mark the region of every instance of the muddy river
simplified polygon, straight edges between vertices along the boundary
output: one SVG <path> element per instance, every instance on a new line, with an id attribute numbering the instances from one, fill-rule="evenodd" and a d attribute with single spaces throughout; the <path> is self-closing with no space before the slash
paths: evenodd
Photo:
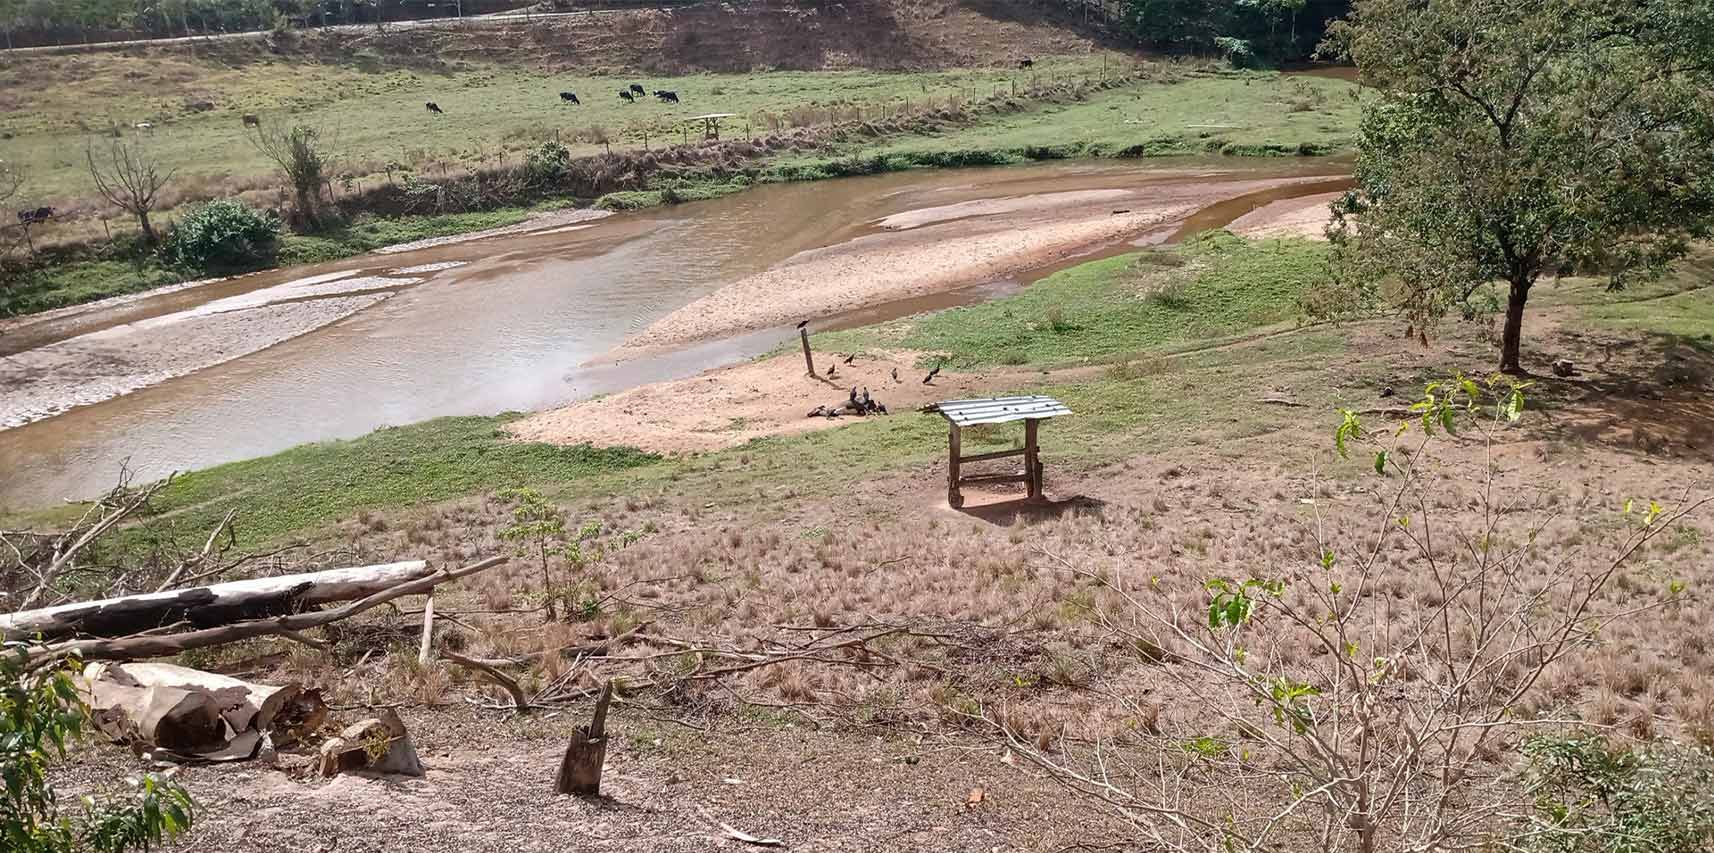
<path id="1" fill-rule="evenodd" d="M 765 352 L 794 333 L 780 318 L 818 309 L 816 328 L 850 326 L 995 297 L 1081 259 L 1225 225 L 1268 204 L 1336 190 L 1345 164 L 1324 160 L 1239 161 L 1222 159 L 1060 164 L 1013 168 L 914 172 L 813 183 L 763 186 L 728 198 L 581 222 L 570 216 L 497 236 L 267 272 L 9 324 L 0 335 L 0 506 L 18 507 L 93 495 L 112 483 L 123 463 L 145 478 L 271 453 L 294 445 L 447 415 L 529 410 L 695 372 Z M 934 286 L 910 287 L 919 265 Z M 672 345 L 622 349 L 638 338 Z"/>

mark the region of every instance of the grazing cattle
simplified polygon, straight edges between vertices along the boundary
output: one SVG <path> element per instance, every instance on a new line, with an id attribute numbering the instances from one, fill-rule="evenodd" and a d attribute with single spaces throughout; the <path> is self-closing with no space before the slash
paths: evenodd
<path id="1" fill-rule="evenodd" d="M 620 90 L 619 97 L 627 102 L 634 103 L 634 95 L 628 90 Z"/>
<path id="2" fill-rule="evenodd" d="M 243 114 L 241 118 L 244 126 L 249 127 L 260 127 L 260 120 L 258 115 L 254 114 Z"/>
<path id="3" fill-rule="evenodd" d="M 572 92 L 560 92 L 559 95 L 562 101 L 573 104 L 580 104 L 580 100 L 576 94 Z"/>
<path id="4" fill-rule="evenodd" d="M 444 111 L 436 103 L 431 101 L 426 103 L 425 106 L 428 111 L 434 114 L 444 114 Z"/>
<path id="5" fill-rule="evenodd" d="M 28 225 L 40 223 L 48 221 L 55 216 L 55 210 L 50 207 L 40 207 L 33 209 L 21 210 L 17 211 L 17 219 L 21 224 Z"/>
<path id="6" fill-rule="evenodd" d="M 1028 69 L 1032 68 L 1034 63 L 1032 58 L 1026 57 L 1017 62 L 1020 69 Z"/>
<path id="7" fill-rule="evenodd" d="M 640 84 L 632 83 L 629 87 L 629 91 L 636 95 L 646 95 L 647 93 L 644 87 Z"/>
<path id="8" fill-rule="evenodd" d="M 679 103 L 679 98 L 676 94 L 676 92 L 664 90 L 657 90 L 653 93 L 658 99 L 664 103 Z"/>

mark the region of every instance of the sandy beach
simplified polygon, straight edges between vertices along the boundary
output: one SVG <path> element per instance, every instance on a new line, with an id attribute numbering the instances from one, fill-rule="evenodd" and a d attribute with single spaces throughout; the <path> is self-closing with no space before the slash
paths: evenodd
<path id="1" fill-rule="evenodd" d="M 733 283 L 666 316 L 626 342 L 613 356 L 627 358 L 745 331 L 781 326 L 879 303 L 923 295 L 1047 266 L 1105 246 L 1136 238 L 1218 200 L 1311 179 L 1289 178 L 1260 180 L 1201 180 L 1149 185 L 1137 188 L 1038 194 L 925 208 L 890 216 L 871 224 L 877 232 L 829 247 L 802 252 L 781 265 Z"/>
<path id="2" fill-rule="evenodd" d="M 81 406 L 96 403 L 252 353 L 334 323 L 421 281 L 414 277 L 331 275 L 314 277 L 210 302 L 189 310 L 119 325 L 0 358 L 0 429 L 16 427 Z"/>
<path id="3" fill-rule="evenodd" d="M 1300 237 L 1324 240 L 1326 227 L 1331 219 L 1329 205 L 1345 193 L 1330 192 L 1273 202 L 1240 217 L 1229 226 L 1229 230 L 1242 236 L 1256 238 Z"/>

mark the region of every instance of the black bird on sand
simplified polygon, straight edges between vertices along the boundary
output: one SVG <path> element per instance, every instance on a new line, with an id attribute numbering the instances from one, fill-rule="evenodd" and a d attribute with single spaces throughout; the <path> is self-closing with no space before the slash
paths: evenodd
<path id="1" fill-rule="evenodd" d="M 853 353 L 844 358 L 843 363 L 848 365 L 853 363 L 857 353 Z"/>
<path id="2" fill-rule="evenodd" d="M 808 319 L 801 321 L 797 324 L 796 328 L 800 330 L 804 329 L 807 325 L 809 321 Z"/>
<path id="3" fill-rule="evenodd" d="M 933 379 L 939 374 L 943 366 L 943 363 L 935 366 L 921 382 L 926 385 L 931 384 Z"/>
<path id="4" fill-rule="evenodd" d="M 896 382 L 900 381 L 899 371 L 897 367 L 893 367 L 891 372 L 893 381 Z"/>
<path id="5" fill-rule="evenodd" d="M 435 114 L 444 114 L 444 111 L 436 103 L 431 101 L 426 103 L 425 106 L 428 111 Z"/>
<path id="6" fill-rule="evenodd" d="M 826 376 L 830 378 L 836 376 L 836 365 L 830 365 L 826 372 Z"/>

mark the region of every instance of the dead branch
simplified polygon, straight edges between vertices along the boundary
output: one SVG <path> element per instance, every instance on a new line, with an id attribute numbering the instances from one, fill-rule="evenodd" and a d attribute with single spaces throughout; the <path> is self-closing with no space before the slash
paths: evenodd
<path id="1" fill-rule="evenodd" d="M 59 605 L 0 616 L 0 637 L 15 641 L 39 636 L 52 641 L 76 635 L 96 637 L 128 636 L 169 623 L 187 621 L 202 629 L 269 615 L 296 612 L 312 606 L 360 598 L 430 573 L 424 560 L 395 563 L 244 580 L 187 589 L 158 592 Z"/>
<path id="2" fill-rule="evenodd" d="M 287 631 L 298 632 L 344 620 L 403 596 L 423 593 L 443 583 L 452 582 L 505 563 L 509 559 L 501 555 L 455 570 L 440 570 L 428 576 L 398 584 L 362 599 L 331 610 L 303 613 L 227 625 L 163 637 L 135 637 L 95 640 L 79 640 L 31 647 L 27 651 L 32 658 L 77 655 L 87 660 L 144 658 L 176 654 L 192 649 L 209 647 L 264 636 L 278 636 Z"/>
<path id="3" fill-rule="evenodd" d="M 443 648 L 438 651 L 440 656 L 452 663 L 478 672 L 506 690 L 512 698 L 514 705 L 512 710 L 520 714 L 528 712 L 532 706 L 517 682 L 497 669 L 482 662 Z"/>

